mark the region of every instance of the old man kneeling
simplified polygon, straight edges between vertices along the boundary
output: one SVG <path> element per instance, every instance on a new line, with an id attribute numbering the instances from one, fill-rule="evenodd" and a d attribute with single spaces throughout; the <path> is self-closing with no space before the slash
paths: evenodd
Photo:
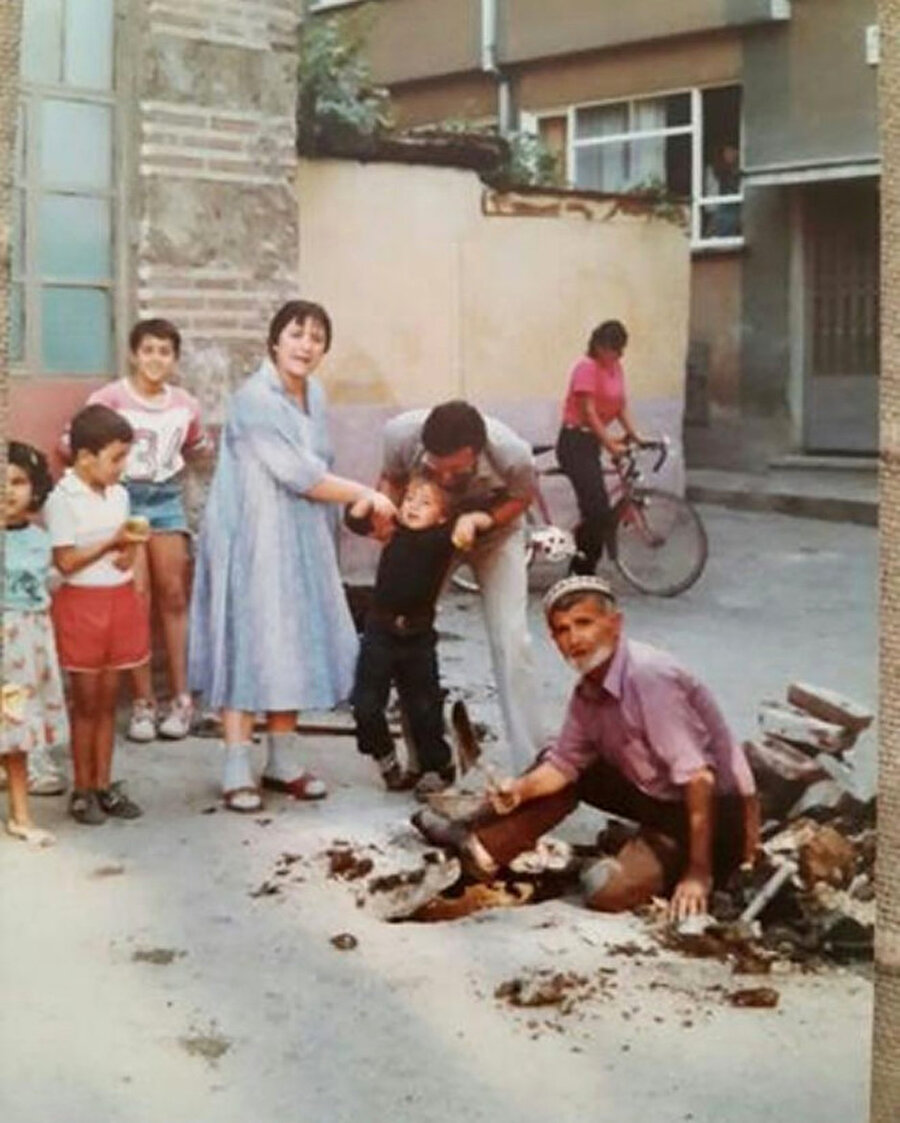
<path id="1" fill-rule="evenodd" d="M 589 908 L 621 912 L 662 894 L 670 898 L 674 919 L 705 912 L 713 885 L 722 884 L 741 863 L 752 861 L 758 844 L 759 814 L 753 776 L 741 747 L 735 742 L 709 690 L 665 652 L 622 636 L 622 617 L 609 584 L 591 575 L 560 580 L 547 594 L 544 605 L 548 627 L 563 658 L 580 675 L 559 737 L 522 776 L 501 782 L 489 794 L 489 805 L 466 823 L 450 821 L 429 810 L 419 812 L 412 821 L 430 842 L 456 850 L 470 875 L 489 879 L 573 811 L 580 801 L 637 823 L 639 830 L 615 856 L 598 860 L 584 870 L 581 878 Z"/>

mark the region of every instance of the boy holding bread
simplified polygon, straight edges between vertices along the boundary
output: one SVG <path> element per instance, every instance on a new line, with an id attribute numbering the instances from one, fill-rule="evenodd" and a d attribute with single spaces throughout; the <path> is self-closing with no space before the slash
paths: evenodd
<path id="1" fill-rule="evenodd" d="M 121 672 L 145 664 L 149 657 L 149 625 L 146 603 L 135 587 L 133 569 L 136 551 L 150 534 L 146 520 L 130 517 L 128 493 L 120 481 L 133 439 L 133 428 L 118 412 L 98 403 L 83 408 L 73 419 L 70 432 L 72 462 L 52 492 L 45 507 L 54 565 L 64 580 L 53 599 L 52 614 L 60 665 L 69 673 L 71 687 L 70 718 L 74 784 L 69 807 L 72 818 L 85 825 L 99 825 L 108 817 L 137 818 L 142 811 L 111 778 L 117 696 Z"/>

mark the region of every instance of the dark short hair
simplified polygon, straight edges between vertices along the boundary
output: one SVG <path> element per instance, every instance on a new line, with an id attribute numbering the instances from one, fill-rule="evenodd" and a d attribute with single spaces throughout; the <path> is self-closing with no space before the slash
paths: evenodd
<path id="1" fill-rule="evenodd" d="M 180 356 L 181 348 L 181 337 L 180 333 L 173 323 L 165 319 L 159 318 L 149 318 L 137 322 L 132 328 L 129 335 L 129 347 L 131 352 L 136 353 L 141 343 L 145 337 L 168 340 L 172 345 L 176 357 Z"/>
<path id="2" fill-rule="evenodd" d="M 86 406 L 76 414 L 72 421 L 70 429 L 70 446 L 73 459 L 81 449 L 96 454 L 115 441 L 130 443 L 134 437 L 134 431 L 128 421 L 120 414 L 107 406 L 97 403 Z"/>
<path id="3" fill-rule="evenodd" d="M 53 485 L 47 459 L 43 453 L 28 443 L 12 440 L 7 445 L 7 461 L 25 472 L 31 484 L 32 494 L 29 510 L 38 511 L 43 505 Z"/>
<path id="4" fill-rule="evenodd" d="M 487 432 L 484 418 L 474 406 L 463 400 L 451 400 L 434 407 L 428 415 L 422 429 L 421 440 L 426 451 L 436 456 L 446 456 L 468 447 L 480 454 L 487 442 Z"/>
<path id="5" fill-rule="evenodd" d="M 324 307 L 317 303 L 305 300 L 294 300 L 286 303 L 276 312 L 271 321 L 268 329 L 267 348 L 270 357 L 279 338 L 286 326 L 292 322 L 302 326 L 307 319 L 312 319 L 320 324 L 325 334 L 326 340 L 325 351 L 330 349 L 332 338 L 332 327 L 330 318 Z"/>
<path id="6" fill-rule="evenodd" d="M 597 349 L 602 347 L 620 352 L 624 349 L 628 339 L 627 331 L 620 320 L 607 320 L 594 329 L 588 341 L 587 350 L 588 356 L 593 357 Z"/>

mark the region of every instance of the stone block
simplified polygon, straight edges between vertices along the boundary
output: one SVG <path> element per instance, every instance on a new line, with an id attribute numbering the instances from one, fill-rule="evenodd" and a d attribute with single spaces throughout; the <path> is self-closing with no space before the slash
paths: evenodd
<path id="1" fill-rule="evenodd" d="M 852 747 L 856 738 L 856 732 L 839 725 L 814 717 L 795 706 L 778 702 L 767 701 L 761 704 L 758 714 L 759 725 L 764 734 L 780 738 L 815 752 L 841 753 Z"/>
<path id="2" fill-rule="evenodd" d="M 870 726 L 874 718 L 874 714 L 864 706 L 834 691 L 817 687 L 807 683 L 799 682 L 789 685 L 787 697 L 790 704 L 823 721 L 840 726 L 857 734 Z"/>

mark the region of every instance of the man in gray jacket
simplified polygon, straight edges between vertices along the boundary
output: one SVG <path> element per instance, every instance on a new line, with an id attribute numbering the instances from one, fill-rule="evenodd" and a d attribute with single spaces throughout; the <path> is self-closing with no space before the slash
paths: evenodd
<path id="1" fill-rule="evenodd" d="M 480 588 L 496 684 L 513 765 L 517 770 L 529 766 L 543 743 L 530 637 L 527 625 L 527 569 L 522 515 L 532 501 L 535 479 L 531 446 L 501 421 L 483 416 L 470 403 L 456 400 L 442 403 L 431 410 L 411 410 L 392 419 L 384 429 L 384 453 L 379 489 L 398 503 L 411 472 L 427 474 L 450 493 L 462 515 L 455 526 L 454 545 L 465 554 Z M 488 531 L 476 534 L 475 522 L 465 514 L 487 513 L 492 525 Z M 391 528 L 376 528 L 376 535 L 383 539 Z"/>

